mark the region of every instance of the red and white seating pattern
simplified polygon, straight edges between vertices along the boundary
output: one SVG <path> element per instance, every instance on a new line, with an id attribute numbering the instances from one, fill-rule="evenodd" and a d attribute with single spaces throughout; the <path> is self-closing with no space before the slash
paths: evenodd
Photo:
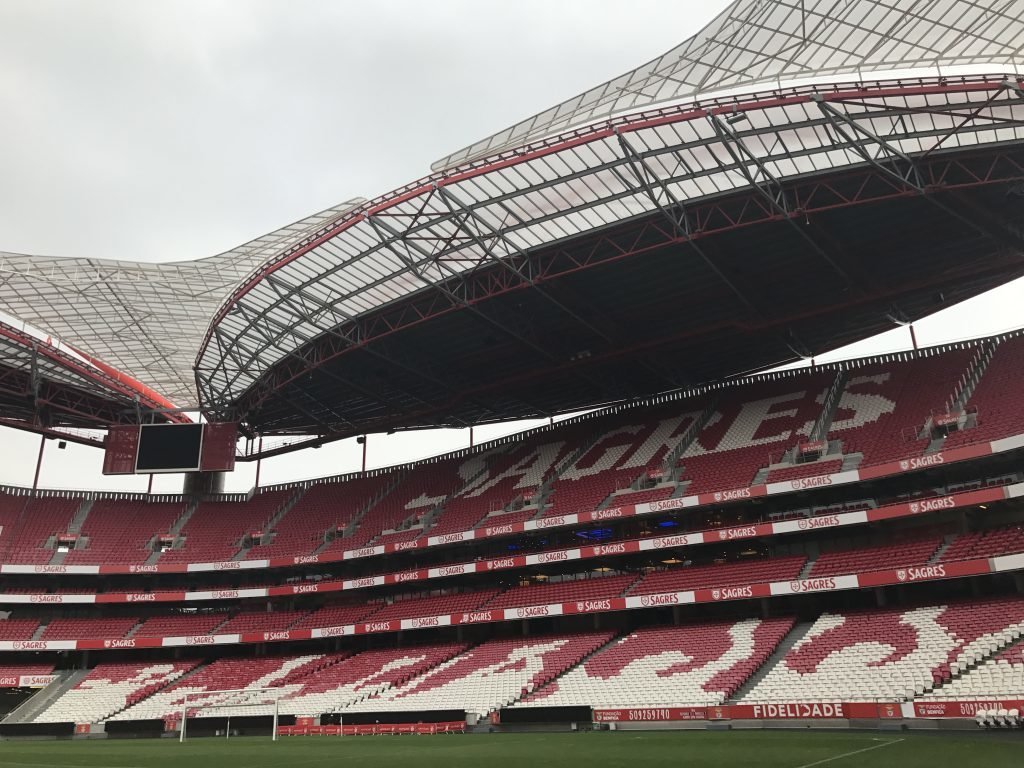
<path id="1" fill-rule="evenodd" d="M 597 508 L 612 492 L 627 488 L 639 477 L 650 470 L 659 468 L 666 456 L 678 443 L 686 429 L 699 417 L 698 411 L 675 414 L 655 421 L 653 416 L 644 423 L 632 423 L 614 428 L 605 434 L 553 482 L 548 500 L 550 506 L 543 512 L 546 517 L 590 511 Z M 692 404 L 678 404 L 681 410 Z"/>
<path id="2" fill-rule="evenodd" d="M 640 629 L 620 639 L 559 678 L 522 699 L 522 706 L 586 706 L 613 708 L 674 707 L 717 704 L 727 700 L 764 663 L 793 625 L 792 619 L 749 619 L 736 622 L 712 622 L 697 625 Z"/>
<path id="3" fill-rule="evenodd" d="M 1018 598 L 985 602 L 843 614 L 824 613 L 776 666 L 742 699 L 746 702 L 829 701 L 870 701 L 876 699 L 902 700 L 921 695 L 956 672 L 993 654 L 1020 636 L 1024 628 L 1024 600 Z"/>
<path id="4" fill-rule="evenodd" d="M 878 363 L 851 371 L 829 432 L 829 438 L 843 440 L 844 453 L 863 453 L 862 465 L 882 463 L 921 454 L 928 445 L 929 437 L 917 439 L 917 435 L 933 412 L 942 410 L 976 350 L 970 348 L 951 350 L 943 354 L 909 361 Z"/>
<path id="5" fill-rule="evenodd" d="M 1024 695 L 1024 643 L 1018 641 L 963 674 L 930 691 L 926 692 L 923 698 L 933 700 L 982 700 L 1001 697 L 1020 698 Z"/>
<path id="6" fill-rule="evenodd" d="M 284 714 L 311 716 L 340 710 L 353 703 L 401 684 L 421 674 L 465 650 L 465 645 L 452 643 L 396 650 L 392 649 L 369 650 L 323 668 L 298 681 L 280 700 L 279 711 Z"/>
<path id="7" fill-rule="evenodd" d="M 89 511 L 82 528 L 81 535 L 89 540 L 85 549 L 71 549 L 64 557 L 63 563 L 69 565 L 89 564 L 144 563 L 153 552 L 149 545 L 157 532 L 166 532 L 185 510 L 185 503 L 147 503 L 139 501 L 96 500 Z"/>
<path id="8" fill-rule="evenodd" d="M 825 395 L 834 377 L 830 374 L 809 373 L 804 375 L 764 382 L 725 393 L 714 414 L 693 442 L 683 453 L 679 462 L 682 467 L 681 481 L 690 480 L 685 492 L 689 495 L 750 486 L 758 470 L 779 459 L 784 453 L 809 434 L 820 412 Z"/>
<path id="9" fill-rule="evenodd" d="M 534 639 L 491 640 L 471 649 L 416 678 L 376 696 L 370 697 L 348 707 L 346 711 L 406 711 L 440 709 L 462 709 L 482 715 L 495 709 L 510 704 L 527 693 L 555 678 L 611 639 L 611 633 L 589 633 L 583 634 L 560 635 Z"/>
<path id="10" fill-rule="evenodd" d="M 502 510 L 514 500 L 539 488 L 555 465 L 562 459 L 570 445 L 565 441 L 551 441 L 551 436 L 546 433 L 541 435 L 546 441 L 536 439 L 517 446 L 501 448 L 476 457 L 481 468 L 470 482 L 447 502 L 442 513 L 433 524 L 429 533 L 433 536 L 473 529 L 487 514 Z"/>
<path id="11" fill-rule="evenodd" d="M 105 663 L 97 666 L 73 688 L 59 697 L 44 711 L 34 718 L 35 722 L 59 722 L 94 723 L 99 722 L 143 699 L 170 684 L 196 666 L 196 662 L 178 662 L 143 662 Z"/>
<path id="12" fill-rule="evenodd" d="M 335 540 L 328 549 L 334 551 L 363 547 L 382 533 L 396 529 L 402 523 L 418 520 L 442 503 L 469 480 L 478 457 L 449 459 L 415 466 L 399 484 L 366 512 L 352 535 Z"/>
<path id="13" fill-rule="evenodd" d="M 375 497 L 381 494 L 394 479 L 393 475 L 380 475 L 371 477 L 351 479 L 343 483 L 330 483 L 314 485 L 304 491 L 294 505 L 274 526 L 275 536 L 271 543 L 254 546 L 246 553 L 246 559 L 260 559 L 280 556 L 310 554 L 324 543 L 326 532 L 345 529 L 355 516 L 365 508 Z"/>
<path id="14" fill-rule="evenodd" d="M 195 707 L 197 716 L 210 717 L 230 713 L 239 714 L 268 714 L 273 710 L 269 702 L 263 707 L 248 707 L 244 710 L 234 709 L 219 710 L 216 706 L 237 703 L 262 703 L 264 698 L 218 692 L 219 691 L 282 686 L 290 680 L 302 678 L 304 667 L 308 671 L 319 671 L 324 658 L 323 653 L 289 658 L 276 657 L 227 659 L 217 660 L 197 671 L 178 683 L 164 689 L 116 714 L 110 719 L 115 720 L 180 717 L 186 694 L 196 694 L 188 700 L 190 710 Z"/>

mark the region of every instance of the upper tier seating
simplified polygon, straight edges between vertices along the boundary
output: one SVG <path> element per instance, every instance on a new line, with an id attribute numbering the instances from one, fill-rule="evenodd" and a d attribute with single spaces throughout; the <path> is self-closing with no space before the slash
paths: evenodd
<path id="1" fill-rule="evenodd" d="M 625 492 L 617 494 L 611 497 L 608 507 L 616 507 L 628 505 L 637 505 L 666 499 L 671 497 L 678 487 L 674 485 L 662 485 L 658 487 Z"/>
<path id="2" fill-rule="evenodd" d="M 828 459 L 819 461 L 809 462 L 773 470 L 768 473 L 765 483 L 771 483 L 782 482 L 820 475 L 833 474 L 840 471 L 842 464 L 842 459 Z"/>
<path id="3" fill-rule="evenodd" d="M 213 612 L 211 613 L 185 614 L 152 617 L 144 621 L 134 633 L 132 637 L 170 637 L 197 636 L 211 634 L 231 616 L 226 612 Z"/>
<path id="4" fill-rule="evenodd" d="M 51 675 L 54 671 L 54 664 L 50 662 L 49 663 L 21 664 L 0 663 L 0 679 L 9 678 L 17 678 L 29 676 L 38 676 Z"/>
<path id="5" fill-rule="evenodd" d="M 40 565 L 49 563 L 56 551 L 45 546 L 51 536 L 67 533 L 70 523 L 81 506 L 81 500 L 46 496 L 35 498 L 19 506 L 16 500 L 8 509 L 8 516 L 13 507 L 19 507 L 20 514 L 10 523 L 10 527 L 4 527 L 0 544 L 3 548 L 3 560 L 12 563 Z M 23 501 L 20 497 L 12 497 Z"/>
<path id="6" fill-rule="evenodd" d="M 374 546 L 381 545 L 396 544 L 402 542 L 412 541 L 423 535 L 424 530 L 421 526 L 417 526 L 405 530 L 388 532 L 379 535 L 370 542 Z"/>
<path id="7" fill-rule="evenodd" d="M 713 416 L 682 455 L 679 462 L 682 467 L 681 481 L 690 480 L 685 492 L 689 495 L 750 486 L 758 470 L 776 461 L 800 440 L 806 438 L 819 415 L 825 395 L 834 378 L 834 373 L 805 373 L 723 392 Z"/>
<path id="8" fill-rule="evenodd" d="M 300 629 L 345 626 L 365 619 L 372 614 L 381 606 L 377 603 L 361 603 L 357 604 L 330 604 L 322 607 L 305 616 L 293 624 L 292 629 Z"/>
<path id="9" fill-rule="evenodd" d="M 231 560 L 239 550 L 242 539 L 248 534 L 259 529 L 283 506 L 294 491 L 275 491 L 257 494 L 246 503 L 228 502 L 201 502 L 180 532 L 186 537 L 184 548 L 167 550 L 160 557 L 159 564 L 198 562 L 214 562 Z"/>
<path id="10" fill-rule="evenodd" d="M 91 564 L 98 565 L 144 563 L 153 552 L 149 545 L 155 535 L 167 532 L 171 525 L 185 512 L 185 503 L 148 503 L 141 501 L 126 501 L 96 500 L 89 511 L 82 529 L 81 535 L 88 538 L 88 546 L 84 549 L 73 549 L 66 554 L 63 562 L 68 565 Z"/>
<path id="11" fill-rule="evenodd" d="M 1012 598 L 984 602 L 934 606 L 907 610 L 903 608 L 843 614 L 824 613 L 810 629 L 742 700 L 773 702 L 825 700 L 845 701 L 900 700 L 919 695 L 950 678 L 951 674 L 995 653 L 1021 636 L 1024 626 L 1024 599 Z"/>
<path id="12" fill-rule="evenodd" d="M 997 556 L 1005 554 L 1024 552 L 1024 527 L 1017 525 L 963 534 L 959 535 L 940 557 L 940 562 L 950 562 L 958 560 Z"/>
<path id="13" fill-rule="evenodd" d="M 883 463 L 921 454 L 928 447 L 929 437 L 918 439 L 917 435 L 934 411 L 941 411 L 976 350 L 969 348 L 951 350 L 943 354 L 902 362 L 888 362 L 869 365 L 851 371 L 829 431 L 829 439 L 842 439 L 844 453 L 863 453 L 862 465 Z"/>
<path id="14" fill-rule="evenodd" d="M 39 639 L 46 640 L 107 639 L 118 639 L 124 637 L 136 624 L 139 620 L 132 618 L 58 618 L 50 620 Z"/>
<path id="15" fill-rule="evenodd" d="M 552 582 L 515 587 L 495 597 L 486 604 L 486 608 L 511 608 L 585 600 L 595 600 L 620 596 L 636 579 L 636 575 L 609 576 Z"/>
<path id="16" fill-rule="evenodd" d="M 218 634 L 226 634 L 250 632 L 260 632 L 281 631 L 289 628 L 299 620 L 307 615 L 307 611 L 277 611 L 273 612 L 261 611 L 240 612 L 216 629 Z"/>
<path id="17" fill-rule="evenodd" d="M 36 722 L 59 722 L 94 723 L 99 722 L 145 698 L 171 683 L 196 666 L 196 661 L 167 661 L 163 662 L 141 662 L 101 663 L 73 688 L 59 697 L 43 712 L 34 718 Z"/>
<path id="18" fill-rule="evenodd" d="M 349 706 L 345 711 L 410 711 L 448 709 L 464 709 L 481 715 L 508 704 L 553 679 L 610 640 L 611 633 L 596 633 L 561 635 L 538 638 L 490 640 L 403 684 Z"/>
<path id="19" fill-rule="evenodd" d="M 544 512 L 545 517 L 587 512 L 597 509 L 612 492 L 628 488 L 642 475 L 660 467 L 668 454 L 699 415 L 699 409 L 693 402 L 677 403 L 675 412 L 669 415 L 653 413 L 647 415 L 647 420 L 634 423 L 639 414 L 631 413 L 619 418 L 620 424 L 606 432 L 553 482 L 547 501 L 549 505 Z M 621 424 L 622 418 L 629 418 L 629 423 Z"/>
<path id="20" fill-rule="evenodd" d="M 476 454 L 451 457 L 371 477 L 261 493 L 244 502 L 203 502 L 183 526 L 184 546 L 160 554 L 159 565 L 313 554 L 333 555 L 373 543 L 394 543 L 544 516 L 590 511 L 602 505 L 639 504 L 677 493 L 692 495 L 749 486 L 759 472 L 803 440 L 820 414 L 822 400 L 835 379 L 833 371 L 804 371 L 721 389 L 708 422 L 679 458 L 681 484 L 626 493 L 638 478 L 661 464 L 710 401 L 705 397 L 581 420 Z M 863 453 L 863 466 L 922 453 L 929 441 L 915 437 L 931 415 L 942 409 L 978 348 L 967 347 L 913 360 L 874 362 L 850 368 L 828 436 L 841 444 L 845 454 Z M 0 561 L 41 566 L 61 557 L 66 565 L 143 562 L 150 556 L 148 545 L 154 536 L 167 533 L 182 509 L 178 504 L 96 500 L 85 517 L 81 533 L 89 546 L 59 555 L 46 545 L 55 534 L 65 534 L 85 499 L 0 494 Z M 1024 376 L 1024 336 L 1000 343 L 969 404 L 978 408 L 979 426 L 946 437 L 945 447 L 1024 432 L 1024 407 L 1019 407 L 1015 383 Z M 835 471 L 840 466 L 834 457 L 819 462 L 780 468 L 766 476 L 770 482 Z M 246 535 L 269 526 L 273 541 L 243 550 Z M 524 495 L 535 495 L 544 508 L 491 514 L 521 504 Z M 294 506 L 275 522 L 276 516 L 297 496 Z M 340 529 L 347 534 L 323 544 Z M 555 477 L 554 468 L 564 462 L 569 464 Z"/>
<path id="21" fill-rule="evenodd" d="M 616 708 L 669 707 L 721 703 L 727 699 L 766 661 L 793 626 L 793 619 L 780 619 L 713 622 L 684 626 L 640 629 L 618 640 L 563 676 L 527 696 L 521 703 L 525 706 L 584 706 Z"/>
<path id="22" fill-rule="evenodd" d="M 740 585 L 746 585 L 792 579 L 798 576 L 807 559 L 801 555 L 766 559 L 753 559 L 732 563 L 699 566 L 679 567 L 649 573 L 630 589 L 629 593 L 635 595 L 664 593 L 704 588 L 713 588 Z"/>
<path id="23" fill-rule="evenodd" d="M 833 552 L 822 553 L 817 559 L 811 569 L 810 576 L 821 577 L 926 564 L 942 544 L 941 539 L 925 539 L 880 546 Z"/>
<path id="24" fill-rule="evenodd" d="M 1002 342 L 996 347 L 992 358 L 966 405 L 968 409 L 977 411 L 977 427 L 953 433 L 944 441 L 944 448 L 989 441 L 1003 437 L 1024 433 L 1024 410 L 1020 397 L 1020 383 L 1024 378 L 1024 336 L 1019 336 Z"/>
<path id="25" fill-rule="evenodd" d="M 38 619 L 22 619 L 8 618 L 6 619 L 0 619 L 0 640 L 6 641 L 11 640 L 31 640 L 39 625 Z"/>
<path id="26" fill-rule="evenodd" d="M 477 464 L 468 471 L 474 473 L 470 482 L 449 500 L 429 531 L 429 535 L 434 536 L 473 529 L 488 513 L 504 510 L 512 502 L 536 491 L 548 477 L 549 473 L 575 444 L 569 439 L 575 433 L 571 428 L 538 434 L 522 444 L 502 447 L 477 456 Z"/>
<path id="27" fill-rule="evenodd" d="M 497 594 L 497 590 L 479 591 L 448 594 L 419 598 L 399 600 L 389 605 L 383 605 L 373 615 L 373 621 L 428 617 L 451 614 L 475 609 Z"/>
<path id="28" fill-rule="evenodd" d="M 326 532 L 339 529 L 343 531 L 360 512 L 385 491 L 395 480 L 393 473 L 370 477 L 350 479 L 344 482 L 319 484 L 306 489 L 295 504 L 273 527 L 277 534 L 271 543 L 254 546 L 246 553 L 246 559 L 256 559 L 311 554 L 324 543 Z"/>
<path id="29" fill-rule="evenodd" d="M 361 548 L 385 531 L 393 530 L 406 521 L 416 521 L 444 502 L 452 493 L 462 487 L 468 479 L 465 465 L 471 465 L 479 457 L 457 458 L 415 465 L 397 486 L 369 508 L 352 535 L 337 539 L 324 551 L 338 551 Z"/>

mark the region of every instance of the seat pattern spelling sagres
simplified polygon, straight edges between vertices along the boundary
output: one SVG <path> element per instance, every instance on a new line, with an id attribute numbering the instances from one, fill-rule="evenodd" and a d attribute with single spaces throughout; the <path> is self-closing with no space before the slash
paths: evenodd
<path id="1" fill-rule="evenodd" d="M 673 414 L 666 416 L 664 412 L 648 414 L 646 420 L 636 423 L 637 413 L 628 414 L 601 437 L 553 482 L 544 516 L 549 517 L 590 511 L 595 509 L 613 492 L 627 488 L 640 476 L 660 467 L 670 451 L 697 417 L 701 407 L 693 403 L 685 402 L 677 404 Z"/>
<path id="2" fill-rule="evenodd" d="M 724 394 L 712 417 L 680 458 L 681 481 L 690 481 L 685 491 L 689 495 L 750 486 L 758 470 L 775 461 L 809 433 L 821 410 L 821 402 L 834 377 L 830 374 L 819 373 L 764 382 Z"/>
<path id="3" fill-rule="evenodd" d="M 1024 410 L 1021 406 L 1020 383 L 1024 378 L 1024 335 L 1001 342 L 996 348 L 992 358 L 966 406 L 977 413 L 977 427 L 953 433 L 944 441 L 944 449 L 991 440 L 1024 432 Z"/>

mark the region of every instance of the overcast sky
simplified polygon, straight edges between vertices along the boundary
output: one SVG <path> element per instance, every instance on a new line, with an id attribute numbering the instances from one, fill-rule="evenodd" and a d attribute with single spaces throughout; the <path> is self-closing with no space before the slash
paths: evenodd
<path id="1" fill-rule="evenodd" d="M 156 261 L 198 258 L 219 252 L 354 196 L 373 197 L 422 176 L 436 159 L 653 58 L 697 31 L 727 4 L 722 0 L 562 0 L 387 2 L 108 1 L 4 0 L 0 5 L 0 250 L 38 254 Z M 1024 284 L 1018 283 L 918 325 L 922 344 L 986 334 L 1021 324 Z M 41 486 L 145 489 L 145 478 L 102 478 L 100 451 L 72 446 L 62 452 L 48 442 Z M 359 448 L 350 441 L 263 463 L 263 483 L 358 470 Z M 467 434 L 450 430 L 440 434 L 370 438 L 370 465 L 379 466 L 465 446 Z M 39 438 L 0 428 L 0 483 L 30 485 Z M 899 330 L 844 354 L 908 347 L 909 335 Z M 255 467 L 246 464 L 229 479 L 229 490 L 247 490 L 253 483 Z M 181 479 L 164 475 L 154 489 L 179 492 Z M 506 426 L 481 430 L 477 440 L 514 429 Z"/>

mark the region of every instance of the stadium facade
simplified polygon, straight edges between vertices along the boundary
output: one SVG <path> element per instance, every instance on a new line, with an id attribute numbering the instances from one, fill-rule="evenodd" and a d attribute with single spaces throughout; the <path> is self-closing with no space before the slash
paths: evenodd
<path id="1" fill-rule="evenodd" d="M 227 496 L 74 493 L 10 487 L 0 492 L 0 680 L 7 714 L 0 733 L 130 733 L 216 730 L 225 719 L 263 729 L 272 713 L 286 733 L 337 732 L 340 727 L 436 732 L 541 721 L 615 723 L 809 720 L 1014 725 L 1024 694 L 1023 407 L 1016 392 L 1024 369 L 1024 336 L 1017 333 L 785 372 L 763 372 L 925 316 L 1024 274 L 1024 53 L 1024 3 L 740 0 L 700 33 L 659 59 L 439 161 L 429 176 L 374 200 L 353 200 L 211 259 L 162 265 L 0 255 L 0 409 L 5 423 L 50 434 L 150 420 L 185 420 L 184 409 L 241 425 L 245 434 L 327 440 L 379 430 L 468 425 L 596 407 L 595 413 L 426 462 Z"/>

